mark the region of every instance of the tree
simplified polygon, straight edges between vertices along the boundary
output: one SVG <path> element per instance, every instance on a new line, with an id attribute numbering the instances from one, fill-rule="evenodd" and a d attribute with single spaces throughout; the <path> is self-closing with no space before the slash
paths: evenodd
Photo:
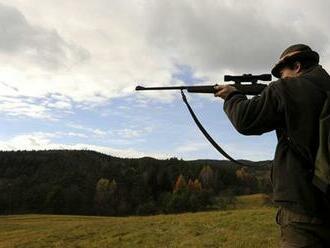
<path id="1" fill-rule="evenodd" d="M 98 213 L 99 214 L 113 214 L 116 212 L 115 208 L 116 198 L 117 184 L 114 178 L 110 183 L 110 180 L 105 178 L 100 178 L 102 179 L 99 179 L 96 185 L 95 206 Z"/>
<path id="2" fill-rule="evenodd" d="M 202 186 L 201 182 L 197 179 L 195 179 L 193 185 L 193 191 L 200 192 L 202 190 Z"/>
<path id="3" fill-rule="evenodd" d="M 177 178 L 173 191 L 175 193 L 187 188 L 187 184 L 182 174 L 179 174 L 181 175 Z"/>
<path id="4" fill-rule="evenodd" d="M 66 212 L 65 206 L 64 191 L 63 187 L 59 185 L 57 185 L 52 188 L 52 189 L 47 195 L 45 203 L 45 207 L 46 211 L 51 213 L 62 214 Z"/>
<path id="5" fill-rule="evenodd" d="M 200 180 L 202 184 L 203 188 L 208 189 L 213 189 L 215 184 L 215 180 L 214 173 L 212 169 L 209 165 L 207 165 L 203 167 L 199 175 Z"/>
<path id="6" fill-rule="evenodd" d="M 240 181 L 242 185 L 243 186 L 245 187 L 243 193 L 247 194 L 254 193 L 258 188 L 258 182 L 257 178 L 249 173 L 247 167 L 242 167 L 236 171 L 236 175 L 237 177 Z"/>
<path id="7" fill-rule="evenodd" d="M 109 185 L 109 189 L 111 194 L 114 194 L 116 192 L 117 188 L 117 184 L 115 179 L 113 179 Z"/>
<path id="8" fill-rule="evenodd" d="M 194 184 L 193 180 L 192 180 L 189 178 L 187 186 L 189 191 L 194 191 Z"/>

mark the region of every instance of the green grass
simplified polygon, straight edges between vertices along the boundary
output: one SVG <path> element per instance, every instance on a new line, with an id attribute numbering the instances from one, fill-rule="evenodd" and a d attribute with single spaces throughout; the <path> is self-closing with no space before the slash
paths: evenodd
<path id="1" fill-rule="evenodd" d="M 35 247 L 89 247 L 93 248 L 108 247 L 189 247 L 240 247 L 244 248 L 269 247 L 277 247 L 279 235 L 277 226 L 274 221 L 275 209 L 266 206 L 254 209 L 248 209 L 179 214 L 175 215 L 161 215 L 142 217 L 99 217 L 77 216 L 35 215 L 0 216 L 0 247 L 20 247 L 24 248 Z"/>

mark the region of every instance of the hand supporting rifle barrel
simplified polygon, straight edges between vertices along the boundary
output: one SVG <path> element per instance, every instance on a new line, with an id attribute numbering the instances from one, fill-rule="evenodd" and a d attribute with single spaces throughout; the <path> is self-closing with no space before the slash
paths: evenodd
<path id="1" fill-rule="evenodd" d="M 202 125 L 195 114 L 193 110 L 189 104 L 183 90 L 186 90 L 191 93 L 208 93 L 212 94 L 216 93 L 215 88 L 214 88 L 217 84 L 214 85 L 210 85 L 188 86 L 181 86 L 159 87 L 149 87 L 137 86 L 136 89 L 138 91 L 153 90 L 180 90 L 181 92 L 182 98 L 188 109 L 193 119 L 200 130 L 211 144 L 213 145 L 215 149 L 219 152 L 225 157 L 231 161 L 239 165 L 247 165 L 246 163 L 242 163 L 238 161 L 233 158 L 222 149 L 213 139 L 208 133 Z M 224 82 L 233 81 L 236 83 L 230 85 L 235 87 L 239 91 L 247 95 L 258 95 L 268 86 L 265 84 L 261 84 L 257 83 L 258 80 L 265 81 L 271 81 L 272 79 L 271 74 L 251 75 L 253 74 L 243 74 L 242 76 L 238 76 L 224 75 Z M 243 81 L 246 84 L 242 84 Z"/>

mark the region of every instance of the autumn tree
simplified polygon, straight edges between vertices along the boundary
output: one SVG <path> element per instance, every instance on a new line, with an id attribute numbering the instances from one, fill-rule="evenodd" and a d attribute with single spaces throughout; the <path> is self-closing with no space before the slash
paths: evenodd
<path id="1" fill-rule="evenodd" d="M 213 189 L 215 184 L 215 178 L 214 173 L 212 169 L 209 165 L 207 165 L 203 167 L 199 175 L 200 180 L 203 187 L 203 188 L 208 189 Z"/>
<path id="2" fill-rule="evenodd" d="M 256 191 L 258 187 L 258 182 L 257 178 L 249 173 L 247 167 L 242 167 L 236 171 L 236 175 L 239 180 L 244 187 L 243 193 L 248 194 L 252 193 Z"/>
<path id="3" fill-rule="evenodd" d="M 177 178 L 173 191 L 175 193 L 186 188 L 187 188 L 187 184 L 185 179 L 184 178 L 182 174 Z"/>
<path id="4" fill-rule="evenodd" d="M 188 191 L 189 190 L 190 191 L 194 191 L 194 183 L 192 179 L 190 177 L 187 184 Z"/>
<path id="5" fill-rule="evenodd" d="M 202 190 L 202 186 L 201 182 L 197 179 L 195 179 L 193 185 L 193 191 L 200 192 Z"/>

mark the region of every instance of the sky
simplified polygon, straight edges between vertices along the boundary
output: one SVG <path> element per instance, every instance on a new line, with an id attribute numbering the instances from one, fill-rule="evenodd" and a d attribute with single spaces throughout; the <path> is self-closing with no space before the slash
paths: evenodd
<path id="1" fill-rule="evenodd" d="M 231 0 L 178 1 L 164 0 L 55 0 L 0 0 L 0 150 L 88 149 L 119 157 L 136 158 L 147 156 L 163 159 L 173 157 L 185 159 L 224 159 L 207 141 L 194 124 L 178 92 L 135 92 L 136 85 L 155 86 L 223 84 L 223 77 L 227 74 L 238 75 L 246 73 L 260 74 L 269 73 L 282 51 L 290 45 L 304 42 L 320 53 L 320 62 L 325 69 L 330 69 L 329 17 L 330 2 L 325 0 L 314 1 L 300 0 L 252 0 L 237 1 Z M 223 111 L 223 100 L 212 95 L 190 94 L 188 99 L 204 126 L 225 151 L 237 159 L 264 160 L 272 159 L 276 145 L 276 137 L 274 131 L 260 136 L 244 136 L 236 132 Z"/>

